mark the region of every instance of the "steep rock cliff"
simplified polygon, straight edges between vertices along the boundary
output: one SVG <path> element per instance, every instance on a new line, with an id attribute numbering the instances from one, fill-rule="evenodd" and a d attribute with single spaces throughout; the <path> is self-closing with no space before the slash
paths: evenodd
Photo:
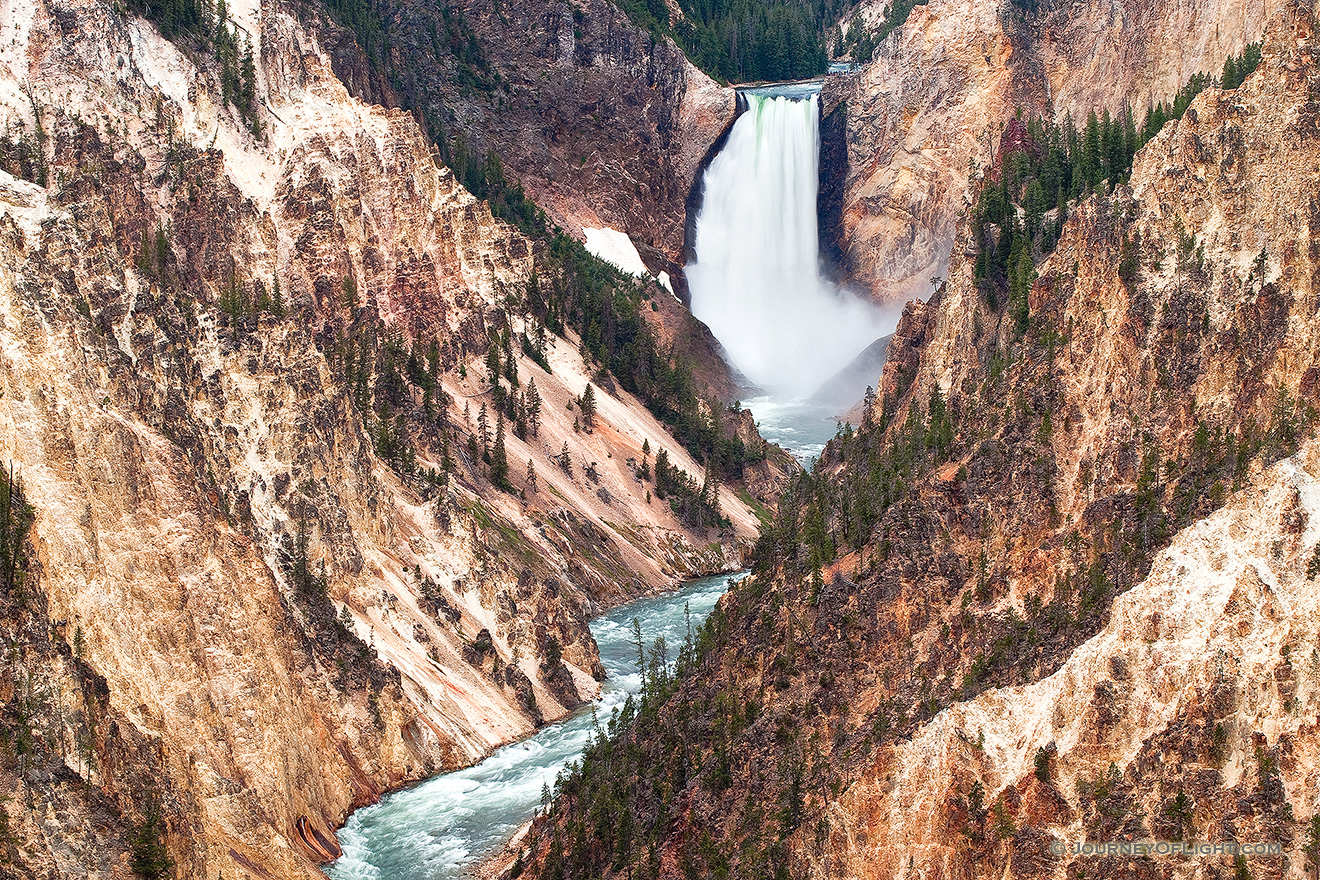
<path id="1" fill-rule="evenodd" d="M 1306 826 L 1320 811 L 1316 798 L 1316 535 L 1318 286 L 1311 229 L 1320 159 L 1313 122 L 1318 99 L 1316 13 L 1311 3 L 1290 3 L 1271 18 L 1260 68 L 1235 91 L 1209 90 L 1138 155 L 1129 186 L 1095 194 L 1075 207 L 1029 293 L 1024 323 L 976 280 L 970 234 L 959 238 L 947 284 L 927 305 L 911 305 L 891 342 L 878 403 L 858 431 L 845 430 L 826 450 L 816 474 L 793 485 L 757 548 L 755 573 L 720 605 L 688 677 L 641 706 L 621 745 L 600 753 L 564 785 L 560 808 L 540 824 L 533 846 L 550 877 L 559 865 L 575 876 L 722 874 L 747 877 L 1222 876 L 1237 870 L 1233 858 L 1113 858 L 1055 850 L 1077 839 L 1278 842 L 1286 854 L 1249 858 L 1251 876 L 1303 877 Z M 625 837 L 594 821 L 606 804 L 624 804 L 638 833 Z"/>
<path id="2" fill-rule="evenodd" d="M 1195 72 L 1217 73 L 1225 59 L 1260 37 L 1267 18 L 1281 7 L 1280 2 L 1213 2 L 1022 3 L 1011 0 L 934 0 L 913 9 L 906 23 L 878 45 L 873 60 L 858 73 L 830 78 L 825 87 L 827 103 L 844 100 L 847 159 L 832 171 L 846 180 L 835 227 L 842 240 L 845 273 L 883 302 L 931 295 L 930 277 L 946 275 L 956 227 L 976 173 L 988 165 L 997 148 L 1000 129 L 1017 111 L 1062 120 L 1069 113 L 1080 125 L 1090 111 L 1115 113 L 1130 104 L 1138 115 L 1154 102 L 1168 101 Z M 879 21 L 888 3 L 863 5 L 863 18 Z"/>
<path id="3" fill-rule="evenodd" d="M 610 227 L 629 233 L 654 273 L 682 265 L 685 203 L 706 153 L 734 118 L 734 95 L 694 67 L 668 37 L 660 41 L 636 26 L 619 9 L 604 0 L 575 3 L 541 0 L 463 2 L 442 8 L 406 0 L 392 0 L 376 8 L 390 53 L 381 61 L 398 102 L 418 112 L 437 141 L 463 140 L 453 146 L 477 162 L 493 150 L 537 204 L 569 232 L 580 237 L 584 228 Z"/>
<path id="4" fill-rule="evenodd" d="M 496 490 L 486 465 L 463 450 L 493 394 L 481 366 L 497 330 L 535 333 L 523 303 L 538 247 L 496 219 L 437 163 L 413 117 L 351 99 L 316 39 L 278 2 L 230 4 L 230 27 L 253 37 L 260 137 L 223 96 L 219 67 L 203 46 L 183 50 L 111 3 L 53 0 L 0 5 L 0 106 L 7 125 L 0 185 L 0 444 L 34 507 L 27 600 L 7 596 L 6 669 L 33 686 L 0 688 L 11 738 L 0 771 L 7 825 L 18 837 L 1 842 L 5 869 L 21 876 L 82 875 L 89 867 L 126 877 L 128 849 L 154 797 L 178 876 L 316 876 L 315 863 L 335 854 L 334 830 L 351 809 L 426 773 L 466 763 L 593 694 L 599 663 L 585 622 L 599 606 L 691 576 L 736 567 L 756 519 L 730 491 L 721 500 L 725 528 L 693 531 L 636 474 L 644 440 L 700 482 L 702 470 L 633 396 L 601 388 L 595 431 L 575 432 L 572 399 L 601 376 L 571 341 L 550 336 L 541 355 L 511 357 L 501 368 L 538 384 L 543 405 L 538 432 L 504 438 L 512 486 Z"/>

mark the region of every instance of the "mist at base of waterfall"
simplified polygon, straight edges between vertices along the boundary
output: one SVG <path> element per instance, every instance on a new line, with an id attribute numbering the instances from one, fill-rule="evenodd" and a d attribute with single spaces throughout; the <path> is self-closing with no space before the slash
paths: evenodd
<path id="1" fill-rule="evenodd" d="M 705 172 L 702 206 L 695 225 L 695 259 L 686 269 L 694 315 L 708 325 L 722 345 L 732 365 L 776 402 L 803 400 L 813 394 L 877 339 L 892 331 L 895 320 L 875 307 L 821 276 L 817 216 L 819 149 L 819 108 L 816 94 L 784 96 L 758 90 L 742 93 L 748 109 L 736 120 L 728 140 Z"/>

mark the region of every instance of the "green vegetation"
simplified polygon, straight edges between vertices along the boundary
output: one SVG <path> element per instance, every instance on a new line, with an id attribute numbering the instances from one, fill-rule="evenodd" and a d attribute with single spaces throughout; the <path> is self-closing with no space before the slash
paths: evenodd
<path id="1" fill-rule="evenodd" d="M 34 110 L 38 121 L 35 132 L 28 132 L 25 125 L 20 121 L 18 132 L 7 123 L 5 133 L 0 136 L 0 168 L 18 178 L 46 187 L 48 178 L 48 166 L 44 152 L 45 134 L 40 124 L 40 112 L 34 103 Z"/>
<path id="2" fill-rule="evenodd" d="M 560 805 L 536 827 L 545 877 L 658 876 L 662 855 L 688 876 L 787 877 L 784 838 L 797 832 L 793 847 L 810 852 L 811 819 L 847 784 L 849 761 L 866 761 L 880 743 L 903 737 L 953 699 L 967 699 L 989 686 L 1037 679 L 1104 624 L 1114 597 L 1139 581 L 1176 531 L 1216 508 L 1257 466 L 1293 453 L 1317 419 L 1314 409 L 1287 387 L 1267 390 L 1217 422 L 1191 411 L 1188 434 L 1155 430 L 1166 412 L 1160 394 L 1178 400 L 1196 371 L 1163 381 L 1151 402 L 1148 428 L 1140 405 L 1130 413 L 1137 426 L 1104 463 L 1084 460 L 1076 488 L 1092 501 L 1066 521 L 1052 497 L 1061 480 L 1053 446 L 1078 430 L 1062 389 L 1055 353 L 1073 332 L 1026 307 L 1039 256 L 1054 248 L 1069 201 L 1127 178 L 1135 151 L 1212 80 L 1198 76 L 1169 105 L 1153 108 L 1139 129 L 1133 117 L 1089 119 L 1084 129 L 1020 120 L 1006 134 L 1002 177 L 990 173 L 976 219 L 986 249 L 980 269 L 991 309 L 979 311 L 971 357 L 980 358 L 980 373 L 946 397 L 938 390 L 910 395 L 911 373 L 887 373 L 897 384 L 881 401 L 870 395 L 860 430 L 843 425 L 812 471 L 793 480 L 755 549 L 753 578 L 731 594 L 701 631 L 674 677 L 656 668 L 635 633 L 645 688 L 560 781 Z M 1014 537 L 1037 528 L 1024 545 L 1049 555 L 1052 571 L 1044 589 L 1003 612 Z M 1114 766 L 1078 786 L 1087 819 L 1123 817 L 1134 811 L 1133 783 Z M 969 835 L 979 842 L 1012 839 L 1019 831 L 1006 802 L 989 803 L 978 782 L 965 797 Z M 1123 238 L 1125 217 L 1115 209 L 1109 251 L 1124 283 L 1135 289 L 1141 266 L 1141 242 Z M 936 609 L 926 626 L 941 628 L 935 647 L 916 647 L 922 624 L 910 630 L 882 610 L 889 604 Z M 859 729 L 845 702 L 873 682 L 890 692 Z M 1186 831 L 1196 804 L 1179 791 L 1165 803 L 1164 816 Z M 1221 83 L 1239 83 L 1260 56 L 1252 48 L 1231 62 Z M 1054 754 L 1045 746 L 1034 753 L 1034 775 L 1041 784 L 1054 784 Z M 1166 373 L 1184 352 L 1162 348 L 1151 351 L 1152 371 Z M 1211 760 L 1224 761 L 1228 732 L 1216 724 L 1208 743 Z M 1192 235 L 1173 243 L 1187 266 L 1200 259 Z M 1272 764 L 1259 772 L 1262 790 L 1280 791 Z M 1201 315 L 1187 337 L 1205 349 Z M 1239 354 L 1250 367 L 1259 353 L 1245 347 Z M 818 847 L 829 828 L 815 825 Z M 705 827 L 701 814 L 720 819 Z"/>
<path id="3" fill-rule="evenodd" d="M 706 467 L 706 480 L 699 488 L 691 477 L 683 470 L 671 464 L 666 450 L 662 449 L 657 454 L 655 462 L 655 496 L 662 501 L 668 498 L 671 508 L 686 525 L 698 530 L 728 524 L 728 520 L 721 515 L 719 505 L 719 477 L 710 467 Z"/>
<path id="4" fill-rule="evenodd" d="M 24 587 L 27 565 L 27 537 L 33 521 L 34 511 L 31 505 L 26 501 L 21 480 L 16 477 L 12 461 L 7 471 L 0 467 L 0 583 L 8 595 L 21 607 L 24 603 Z"/>
<path id="5" fill-rule="evenodd" d="M 824 35 L 843 10 L 843 0 L 678 0 L 684 15 L 682 20 L 670 26 L 661 0 L 648 0 L 647 7 L 658 6 L 662 16 L 652 22 L 638 14 L 639 0 L 627 0 L 621 5 L 635 22 L 657 34 L 670 33 L 692 61 L 715 79 L 727 82 L 774 81 L 806 78 L 824 73 L 826 66 Z"/>
<path id="6" fill-rule="evenodd" d="M 1307 867 L 1312 871 L 1313 877 L 1320 877 L 1320 811 L 1316 811 L 1306 824 L 1305 839 L 1303 850 L 1306 860 Z"/>
<path id="7" fill-rule="evenodd" d="M 210 0 L 128 0 L 128 10 L 153 22 L 167 39 L 210 54 L 218 65 L 223 98 L 225 102 L 234 106 L 254 136 L 261 136 L 262 127 L 257 113 L 255 62 L 250 34 L 240 41 L 237 26 L 230 30 L 226 0 L 220 0 L 213 6 Z"/>
<path id="8" fill-rule="evenodd" d="M 1049 783 L 1052 775 L 1052 753 L 1043 747 L 1038 747 L 1034 756 L 1034 775 L 1042 783 Z"/>
<path id="9" fill-rule="evenodd" d="M 888 440 L 879 428 L 855 432 L 851 426 L 843 426 L 817 464 L 815 472 L 799 474 L 780 500 L 779 514 L 772 528 L 763 529 L 753 557 L 755 571 L 769 573 L 780 568 L 788 579 L 807 577 L 840 554 L 865 546 L 884 513 L 904 496 L 919 477 L 951 459 L 956 433 L 955 418 L 937 390 L 931 394 L 924 409 L 914 403 L 902 428 Z M 840 463 L 847 465 L 830 478 L 824 476 Z"/>
<path id="10" fill-rule="evenodd" d="M 1193 100 L 1208 87 L 1235 88 L 1254 70 L 1260 59 L 1260 44 L 1251 44 L 1239 55 L 1227 60 L 1219 82 L 1207 74 L 1195 74 L 1168 104 L 1162 102 L 1148 109 L 1139 128 L 1130 107 L 1114 119 L 1105 111 L 1101 116 L 1091 113 L 1080 131 L 1069 116 L 1058 124 L 1036 118 L 1013 120 L 1002 133 L 1000 163 L 987 174 L 971 219 L 974 239 L 981 245 L 974 272 L 994 304 L 1006 293 L 1019 333 L 1025 332 L 1027 320 L 1027 294 L 1034 279 L 1037 257 L 1052 252 L 1061 234 L 1072 202 L 1099 188 L 1103 183 L 1118 184 L 1128 180 L 1136 152 L 1156 135 L 1168 121 L 1180 119 Z M 1125 281 L 1134 281 L 1138 268 L 1134 249 L 1119 270 Z"/>
<path id="11" fill-rule="evenodd" d="M 528 200 L 520 185 L 506 179 L 497 158 L 492 155 L 479 165 L 483 172 L 469 181 L 472 192 L 490 202 L 493 212 L 535 240 L 546 242 L 544 256 L 526 287 L 522 308 L 552 333 L 563 335 L 571 328 L 580 336 L 583 355 L 614 376 L 624 389 L 638 396 L 697 460 L 708 462 L 723 479 L 737 479 L 745 465 L 761 460 L 763 453 L 754 452 L 722 424 L 720 404 L 700 399 L 688 362 L 673 350 L 659 346 L 644 315 L 644 307 L 654 292 L 588 253 L 582 244 L 549 224 L 543 212 Z"/>
<path id="12" fill-rule="evenodd" d="M 670 35 L 697 66 L 720 81 L 781 80 L 803 78 L 823 73 L 826 65 L 824 34 L 845 8 L 844 0 L 678 0 L 684 17 L 672 22 L 664 0 L 620 0 L 618 5 L 632 22 L 658 40 Z M 439 22 L 432 22 L 429 37 L 435 59 L 453 58 L 453 77 L 460 89 L 493 93 L 503 83 L 461 10 L 444 7 Z M 389 58 L 390 35 L 383 21 L 389 19 L 389 4 L 362 0 L 324 0 L 327 9 L 336 21 L 353 33 L 370 61 L 388 75 L 394 62 Z M 575 9 L 575 23 L 581 25 L 583 13 Z"/>
<path id="13" fill-rule="evenodd" d="M 643 683 L 640 697 L 630 698 L 605 727 L 597 727 L 580 760 L 570 765 L 557 781 L 556 797 L 578 807 L 568 825 L 537 823 L 533 831 L 549 843 L 539 876 L 543 880 L 605 876 L 605 872 L 650 879 L 659 873 L 657 848 L 682 809 L 674 797 L 708 768 L 716 785 L 729 772 L 729 743 L 756 719 L 757 704 L 739 699 L 732 693 L 722 693 L 717 701 L 721 724 L 717 734 L 707 727 L 701 711 L 684 711 L 677 721 L 661 712 L 682 679 L 695 673 L 726 621 L 718 607 L 699 630 L 689 630 L 671 667 L 670 648 L 662 637 L 647 645 L 638 620 L 633 623 L 637 665 Z M 728 862 L 708 838 L 686 850 L 685 876 L 729 877 Z M 796 802 L 786 801 L 781 807 L 781 824 L 792 824 L 801 811 L 801 790 Z M 778 854 L 783 833 L 767 848 Z M 776 876 L 773 870 L 761 876 Z"/>
<path id="14" fill-rule="evenodd" d="M 914 8 L 920 5 L 925 5 L 926 0 L 892 0 L 886 11 L 886 16 L 878 28 L 874 31 L 867 29 L 859 13 L 855 13 L 850 22 L 846 35 L 836 35 L 835 56 L 842 56 L 846 50 L 854 63 L 864 63 L 871 60 L 875 47 L 891 33 L 903 25 Z"/>
<path id="15" fill-rule="evenodd" d="M 164 844 L 163 833 L 163 824 L 158 802 L 153 797 L 148 799 L 144 812 L 144 818 L 134 832 L 130 842 L 131 853 L 130 860 L 131 869 L 138 875 L 149 880 L 158 880 L 169 876 L 173 868 L 173 863 Z"/>

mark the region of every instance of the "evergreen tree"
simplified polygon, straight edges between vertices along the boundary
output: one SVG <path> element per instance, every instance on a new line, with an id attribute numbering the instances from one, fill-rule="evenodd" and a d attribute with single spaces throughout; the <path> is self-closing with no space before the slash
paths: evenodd
<path id="1" fill-rule="evenodd" d="M 538 481 L 536 472 L 534 466 L 533 460 L 529 458 L 527 462 L 526 477 L 525 475 L 526 490 L 528 494 L 536 494 L 538 491 Z"/>
<path id="2" fill-rule="evenodd" d="M 492 340 L 487 352 L 485 360 L 486 371 L 489 384 L 492 391 L 499 386 L 502 371 L 501 362 L 500 350 L 495 340 Z"/>
<path id="3" fill-rule="evenodd" d="M 542 401 L 535 383 L 535 378 L 530 378 L 526 389 L 524 405 L 524 415 L 527 425 L 532 437 L 538 437 L 541 413 Z"/>
<path id="4" fill-rule="evenodd" d="M 245 115 L 255 114 L 256 90 L 256 75 L 253 49 L 250 37 L 245 36 L 240 68 L 240 83 L 239 106 Z"/>
<path id="5" fill-rule="evenodd" d="M 1311 869 L 1313 878 L 1320 880 L 1320 811 L 1316 811 L 1308 822 L 1306 828 L 1306 840 L 1303 850 L 1307 863 Z"/>
<path id="6" fill-rule="evenodd" d="M 131 856 L 130 867 L 137 874 L 150 880 L 168 877 L 173 867 L 173 863 L 167 852 L 162 835 L 162 821 L 158 804 L 152 796 L 147 802 L 143 821 L 137 828 L 131 840 Z"/>
<path id="7" fill-rule="evenodd" d="M 1091 111 L 1088 116 L 1086 125 L 1082 140 L 1083 146 L 1080 165 L 1082 176 L 1088 188 L 1093 188 L 1098 185 L 1102 177 L 1103 171 L 1101 155 L 1100 125 L 1095 113 Z"/>
<path id="8" fill-rule="evenodd" d="M 491 453 L 491 472 L 492 482 L 502 488 L 509 488 L 508 473 L 509 469 L 504 437 L 505 425 L 503 413 L 499 412 L 497 419 L 497 424 L 493 449 Z"/>
<path id="9" fill-rule="evenodd" d="M 25 548 L 29 529 L 33 520 L 33 509 L 26 501 L 21 479 L 16 478 L 14 466 L 12 462 L 7 470 L 0 468 L 0 572 L 5 590 L 12 596 L 21 592 L 26 565 Z"/>
<path id="10" fill-rule="evenodd" d="M 487 406 L 483 400 L 480 407 L 477 421 L 482 457 L 484 461 L 490 462 L 490 436 Z"/>
<path id="11" fill-rule="evenodd" d="M 582 416 L 583 427 L 589 432 L 594 428 L 596 413 L 597 409 L 595 393 L 590 381 L 578 401 Z"/>
<path id="12" fill-rule="evenodd" d="M 504 374 L 513 389 L 520 385 L 517 369 L 517 364 L 512 345 L 512 336 L 507 326 L 501 335 L 502 347 L 504 355 Z"/>

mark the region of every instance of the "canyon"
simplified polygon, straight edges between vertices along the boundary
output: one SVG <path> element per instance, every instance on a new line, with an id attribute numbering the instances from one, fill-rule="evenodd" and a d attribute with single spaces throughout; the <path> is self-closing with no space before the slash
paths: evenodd
<path id="1" fill-rule="evenodd" d="M 828 79 L 821 102 L 836 118 L 823 124 L 834 132 L 837 156 L 829 173 L 840 179 L 827 210 L 827 226 L 840 244 L 840 274 L 881 302 L 898 303 L 932 294 L 931 277 L 947 277 L 957 225 L 972 190 L 996 154 L 1003 126 L 1018 113 L 1062 120 L 1069 113 L 1080 128 L 1090 112 L 1115 115 L 1130 105 L 1140 122 L 1148 106 L 1170 99 L 1194 73 L 1217 73 L 1225 60 L 1262 35 L 1266 21 L 1284 5 L 1277 1 L 1071 3 L 1012 0 L 932 0 L 913 8 L 905 24 L 878 44 L 874 58 L 858 72 Z M 887 3 L 876 1 L 860 4 L 861 21 L 873 26 L 883 19 Z"/>
<path id="2" fill-rule="evenodd" d="M 541 877 L 1139 877 L 1306 876 L 1317 780 L 1320 339 L 1314 238 L 1320 174 L 1317 10 L 1311 0 L 1110 2 L 935 0 L 916 6 L 859 70 L 826 78 L 820 93 L 821 246 L 843 283 L 902 313 L 870 397 L 806 472 L 762 438 L 715 338 L 683 304 L 704 174 L 731 139 L 738 99 L 606 0 L 472 0 L 448 5 L 234 0 L 221 21 L 162 35 L 184 3 L 0 0 L 0 501 L 0 873 L 21 877 L 310 877 L 341 853 L 337 832 L 352 812 L 420 779 L 468 765 L 598 697 L 605 668 L 587 623 L 608 609 L 695 578 L 752 566 L 687 645 L 676 676 L 655 672 L 621 724 L 560 778 L 556 800 L 491 870 Z M 1049 151 L 1038 122 L 1143 110 L 1260 39 L 1261 65 L 1236 88 L 1209 88 L 1138 151 L 1130 168 L 1044 215 L 1058 238 L 1007 254 L 1019 209 L 992 223 L 981 199 Z M 1055 850 L 1060 842 L 1183 838 L 1280 842 L 1286 856 L 1127 861 Z M 625 233 L 647 273 L 616 272 L 582 246 Z M 878 0 L 857 11 L 873 27 L 892 11 Z"/>
<path id="3" fill-rule="evenodd" d="M 701 639 L 709 647 L 682 682 L 649 695 L 616 746 L 562 781 L 556 809 L 538 822 L 527 845 L 543 876 L 958 877 L 1307 876 L 1315 862 L 1317 717 L 1316 530 L 1317 300 L 1311 208 L 1316 198 L 1316 7 L 1293 1 L 1269 17 L 1260 66 L 1235 89 L 1208 89 L 1137 154 L 1128 179 L 1101 185 L 1070 205 L 1058 240 L 1011 280 L 982 272 L 986 220 L 969 209 L 954 238 L 947 278 L 927 303 L 910 303 L 891 341 L 876 398 L 857 427 L 843 426 L 809 479 L 791 485 L 754 553 L 753 574 L 724 600 Z M 1276 842 L 1271 855 L 1110 856 L 1073 850 L 1078 841 Z M 989 187 L 1045 151 L 1024 125 L 992 155 Z"/>

